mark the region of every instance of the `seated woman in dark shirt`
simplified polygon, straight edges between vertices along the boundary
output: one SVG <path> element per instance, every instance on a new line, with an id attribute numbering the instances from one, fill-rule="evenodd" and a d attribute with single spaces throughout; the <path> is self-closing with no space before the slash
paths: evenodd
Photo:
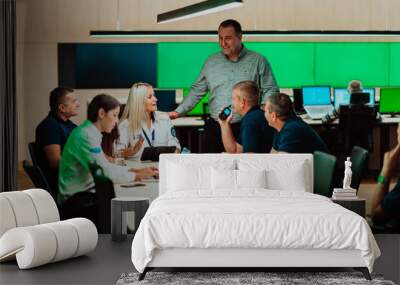
<path id="1" fill-rule="evenodd" d="M 391 179 L 395 175 L 395 171 L 400 155 L 400 123 L 397 130 L 398 140 L 397 145 L 391 150 L 385 153 L 384 158 L 383 166 L 377 181 L 378 182 L 376 191 L 374 194 L 372 202 L 372 219 L 375 224 L 385 224 L 393 221 L 396 227 L 400 226 L 400 179 L 392 189 L 389 189 Z"/>

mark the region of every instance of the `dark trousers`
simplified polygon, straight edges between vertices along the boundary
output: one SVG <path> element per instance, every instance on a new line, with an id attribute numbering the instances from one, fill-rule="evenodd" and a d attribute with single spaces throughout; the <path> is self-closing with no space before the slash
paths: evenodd
<path id="1" fill-rule="evenodd" d="M 205 147 L 206 153 L 220 153 L 225 151 L 222 140 L 221 131 L 219 123 L 213 119 L 212 118 L 208 118 L 205 123 Z M 239 123 L 235 123 L 231 124 L 232 131 L 236 141 L 238 137 L 240 132 L 240 121 Z"/>
<path id="2" fill-rule="evenodd" d="M 90 220 L 95 224 L 97 224 L 97 208 L 96 201 L 94 193 L 86 192 L 81 192 L 75 194 L 69 198 L 59 207 L 60 211 L 61 220 L 69 219 L 73 218 L 80 217 L 86 218 Z"/>

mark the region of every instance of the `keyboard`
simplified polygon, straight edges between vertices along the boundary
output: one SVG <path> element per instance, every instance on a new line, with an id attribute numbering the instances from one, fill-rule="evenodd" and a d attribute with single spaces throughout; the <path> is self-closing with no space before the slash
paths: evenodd
<path id="1" fill-rule="evenodd" d="M 316 120 L 321 119 L 327 115 L 333 112 L 333 106 L 331 105 L 318 105 L 314 106 L 304 106 L 304 108 L 311 119 Z"/>

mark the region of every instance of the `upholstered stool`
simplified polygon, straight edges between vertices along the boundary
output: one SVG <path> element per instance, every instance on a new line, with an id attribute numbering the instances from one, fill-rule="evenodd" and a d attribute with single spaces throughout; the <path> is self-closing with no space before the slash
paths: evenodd
<path id="1" fill-rule="evenodd" d="M 127 225 L 126 216 L 125 212 L 131 211 L 135 211 L 135 231 L 136 231 L 149 206 L 150 198 L 140 197 L 120 197 L 112 199 L 111 204 L 111 235 L 113 241 L 122 241 L 126 239 L 127 235 Z"/>
<path id="2" fill-rule="evenodd" d="M 98 235 L 96 227 L 90 220 L 83 218 L 77 218 L 61 221 L 57 207 L 51 195 L 46 191 L 42 189 L 29 189 L 31 190 L 20 191 L 4 192 L 0 193 L 0 262 L 12 260 L 16 259 L 20 269 L 27 269 L 83 255 L 93 251 L 96 247 L 98 239 Z"/>

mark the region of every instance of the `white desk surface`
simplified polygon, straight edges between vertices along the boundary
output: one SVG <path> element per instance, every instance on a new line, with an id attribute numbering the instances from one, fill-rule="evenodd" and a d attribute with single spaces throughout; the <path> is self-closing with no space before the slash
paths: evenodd
<path id="1" fill-rule="evenodd" d="M 150 198 L 150 202 L 151 202 L 158 197 L 159 189 L 159 184 L 158 180 L 151 179 L 149 180 L 145 180 L 137 182 L 133 182 L 121 184 L 114 184 L 115 195 L 117 198 L 126 197 L 146 197 Z M 142 162 L 138 160 L 132 161 L 134 160 L 127 160 L 126 162 L 128 167 L 131 168 L 155 167 L 158 167 L 158 162 Z M 144 186 L 137 186 L 126 188 L 120 186 L 125 184 L 128 185 L 144 184 Z"/>
<path id="2" fill-rule="evenodd" d="M 201 117 L 182 117 L 172 120 L 172 124 L 176 127 L 189 127 L 204 126 L 205 122 L 204 121 Z"/>
<path id="3" fill-rule="evenodd" d="M 382 115 L 381 117 L 382 119 L 380 123 L 383 124 L 393 124 L 400 123 L 400 117 L 392 117 L 389 115 Z M 306 114 L 302 115 L 299 116 L 305 121 L 303 122 L 305 122 L 310 125 L 320 125 L 322 124 L 322 120 L 321 119 L 317 120 L 310 119 L 308 115 Z M 335 121 L 329 123 L 329 125 L 335 125 L 339 124 L 339 120 L 337 119 L 333 120 Z"/>

